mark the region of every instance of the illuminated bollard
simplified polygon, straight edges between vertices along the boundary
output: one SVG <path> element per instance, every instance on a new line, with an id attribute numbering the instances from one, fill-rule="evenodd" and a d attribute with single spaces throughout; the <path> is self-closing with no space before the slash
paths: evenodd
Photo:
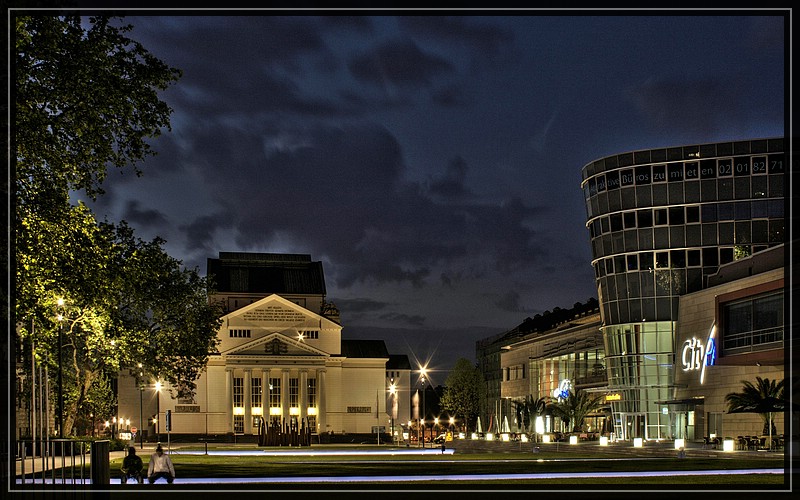
<path id="1" fill-rule="evenodd" d="M 609 441 L 607 436 L 601 436 L 599 439 L 599 445 L 602 446 L 608 446 L 608 441 Z"/>
<path id="2" fill-rule="evenodd" d="M 678 450 L 682 448 L 685 448 L 685 439 L 681 438 L 677 438 L 679 439 L 675 439 L 674 448 L 674 449 Z"/>
<path id="3" fill-rule="evenodd" d="M 734 451 L 734 441 L 731 439 L 725 439 L 723 442 L 723 451 L 729 452 L 730 451 Z"/>
<path id="4" fill-rule="evenodd" d="M 569 438 L 569 443 L 570 445 L 574 445 L 578 443 L 578 436 L 574 435 L 571 435 Z"/>
<path id="5" fill-rule="evenodd" d="M 551 441 L 550 435 L 548 434 L 544 434 L 542 437 L 542 442 L 545 443 L 550 443 Z"/>
<path id="6" fill-rule="evenodd" d="M 641 438 L 634 438 L 633 442 L 633 446 L 636 448 L 640 448 L 643 447 L 643 439 Z"/>

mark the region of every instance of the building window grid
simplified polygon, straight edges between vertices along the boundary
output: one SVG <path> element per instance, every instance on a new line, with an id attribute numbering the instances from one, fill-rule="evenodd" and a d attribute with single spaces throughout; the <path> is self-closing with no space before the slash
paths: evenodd
<path id="1" fill-rule="evenodd" d="M 270 389 L 270 393 L 269 397 L 270 401 L 270 408 L 281 408 L 281 378 L 270 378 L 269 381 Z"/>
<path id="2" fill-rule="evenodd" d="M 229 336 L 232 338 L 250 338 L 251 336 L 251 330 L 249 329 L 230 329 L 229 332 Z"/>
<path id="3" fill-rule="evenodd" d="M 301 331 L 301 335 L 304 340 L 314 340 L 319 339 L 319 330 L 303 330 L 305 331 Z"/>
<path id="4" fill-rule="evenodd" d="M 289 397 L 289 407 L 299 407 L 299 378 L 290 378 L 289 381 L 288 395 Z"/>
<path id="5" fill-rule="evenodd" d="M 237 408 L 244 408 L 244 377 L 233 377 L 233 406 Z"/>
<path id="6" fill-rule="evenodd" d="M 251 408 L 260 408 L 262 405 L 262 381 L 260 377 L 251 377 Z"/>
<path id="7" fill-rule="evenodd" d="M 310 378 L 307 380 L 308 384 L 308 408 L 317 408 L 317 384 L 316 378 Z"/>

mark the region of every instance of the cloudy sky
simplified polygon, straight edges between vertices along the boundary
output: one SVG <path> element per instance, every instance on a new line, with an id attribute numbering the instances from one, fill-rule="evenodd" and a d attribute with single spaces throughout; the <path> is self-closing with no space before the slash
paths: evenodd
<path id="1" fill-rule="evenodd" d="M 785 122 L 785 12 L 720 11 L 712 15 L 688 12 L 644 16 L 617 12 L 557 14 L 545 11 L 519 11 L 485 16 L 446 12 L 447 16 L 340 16 L 338 11 L 312 12 L 296 17 L 277 11 L 207 12 L 197 15 L 131 12 L 132 36 L 163 61 L 184 71 L 183 77 L 162 95 L 173 109 L 172 130 L 153 142 L 159 155 L 143 164 L 144 177 L 112 172 L 104 187 L 108 193 L 93 205 L 100 217 L 128 221 L 142 238 L 164 237 L 170 254 L 206 274 L 206 259 L 224 251 L 303 253 L 323 262 L 329 299 L 340 308 L 346 338 L 383 338 L 391 350 L 447 371 L 459 356 L 474 360 L 476 340 L 513 328 L 528 316 L 596 297 L 580 182 L 582 166 L 603 156 L 632 150 L 783 135 Z"/>

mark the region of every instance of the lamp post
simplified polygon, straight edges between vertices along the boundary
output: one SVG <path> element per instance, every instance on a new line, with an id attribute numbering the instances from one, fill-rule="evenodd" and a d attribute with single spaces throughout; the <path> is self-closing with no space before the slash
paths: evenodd
<path id="1" fill-rule="evenodd" d="M 59 322 L 58 335 L 58 416 L 59 438 L 63 438 L 63 390 L 62 367 L 62 355 L 63 341 L 62 343 L 63 317 L 62 311 L 64 304 L 64 298 L 58 298 L 57 303 L 59 310 L 57 317 Z"/>
<path id="2" fill-rule="evenodd" d="M 156 430 L 157 438 L 156 443 L 160 442 L 160 391 L 162 386 L 160 381 L 157 381 L 155 385 L 156 396 L 157 400 L 157 410 L 155 422 L 156 426 Z"/>
<path id="3" fill-rule="evenodd" d="M 392 443 L 395 443 L 394 423 L 395 415 L 395 409 L 396 405 L 397 389 L 392 377 L 391 384 L 389 389 L 391 400 L 392 405 L 391 414 L 391 429 Z"/>
<path id="4" fill-rule="evenodd" d="M 425 437 L 425 421 L 426 417 L 425 406 L 425 385 L 426 381 L 425 379 L 427 372 L 426 367 L 420 367 L 421 380 L 422 388 L 422 397 L 423 401 L 422 410 L 423 408 L 421 421 L 422 423 L 422 446 L 424 449 Z"/>
<path id="5" fill-rule="evenodd" d="M 143 436 L 145 428 L 143 418 L 143 393 L 144 389 L 143 378 L 142 364 L 138 363 L 139 372 L 138 376 L 136 380 L 139 388 L 140 394 L 140 419 L 139 423 L 140 443 L 140 449 L 143 449 Z"/>

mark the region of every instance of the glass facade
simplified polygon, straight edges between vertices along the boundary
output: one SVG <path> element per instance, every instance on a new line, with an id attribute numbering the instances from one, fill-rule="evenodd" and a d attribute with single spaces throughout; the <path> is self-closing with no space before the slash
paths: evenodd
<path id="1" fill-rule="evenodd" d="M 674 335 L 679 296 L 702 289 L 708 276 L 718 271 L 718 266 L 785 242 L 784 188 L 786 169 L 784 140 L 776 138 L 667 148 L 622 153 L 597 160 L 583 167 L 582 181 L 598 296 L 600 301 L 610 389 L 621 394 L 620 400 L 612 403 L 617 435 L 625 440 L 635 437 L 655 439 L 668 434 L 668 423 L 656 402 L 668 399 L 675 380 L 672 372 Z"/>

